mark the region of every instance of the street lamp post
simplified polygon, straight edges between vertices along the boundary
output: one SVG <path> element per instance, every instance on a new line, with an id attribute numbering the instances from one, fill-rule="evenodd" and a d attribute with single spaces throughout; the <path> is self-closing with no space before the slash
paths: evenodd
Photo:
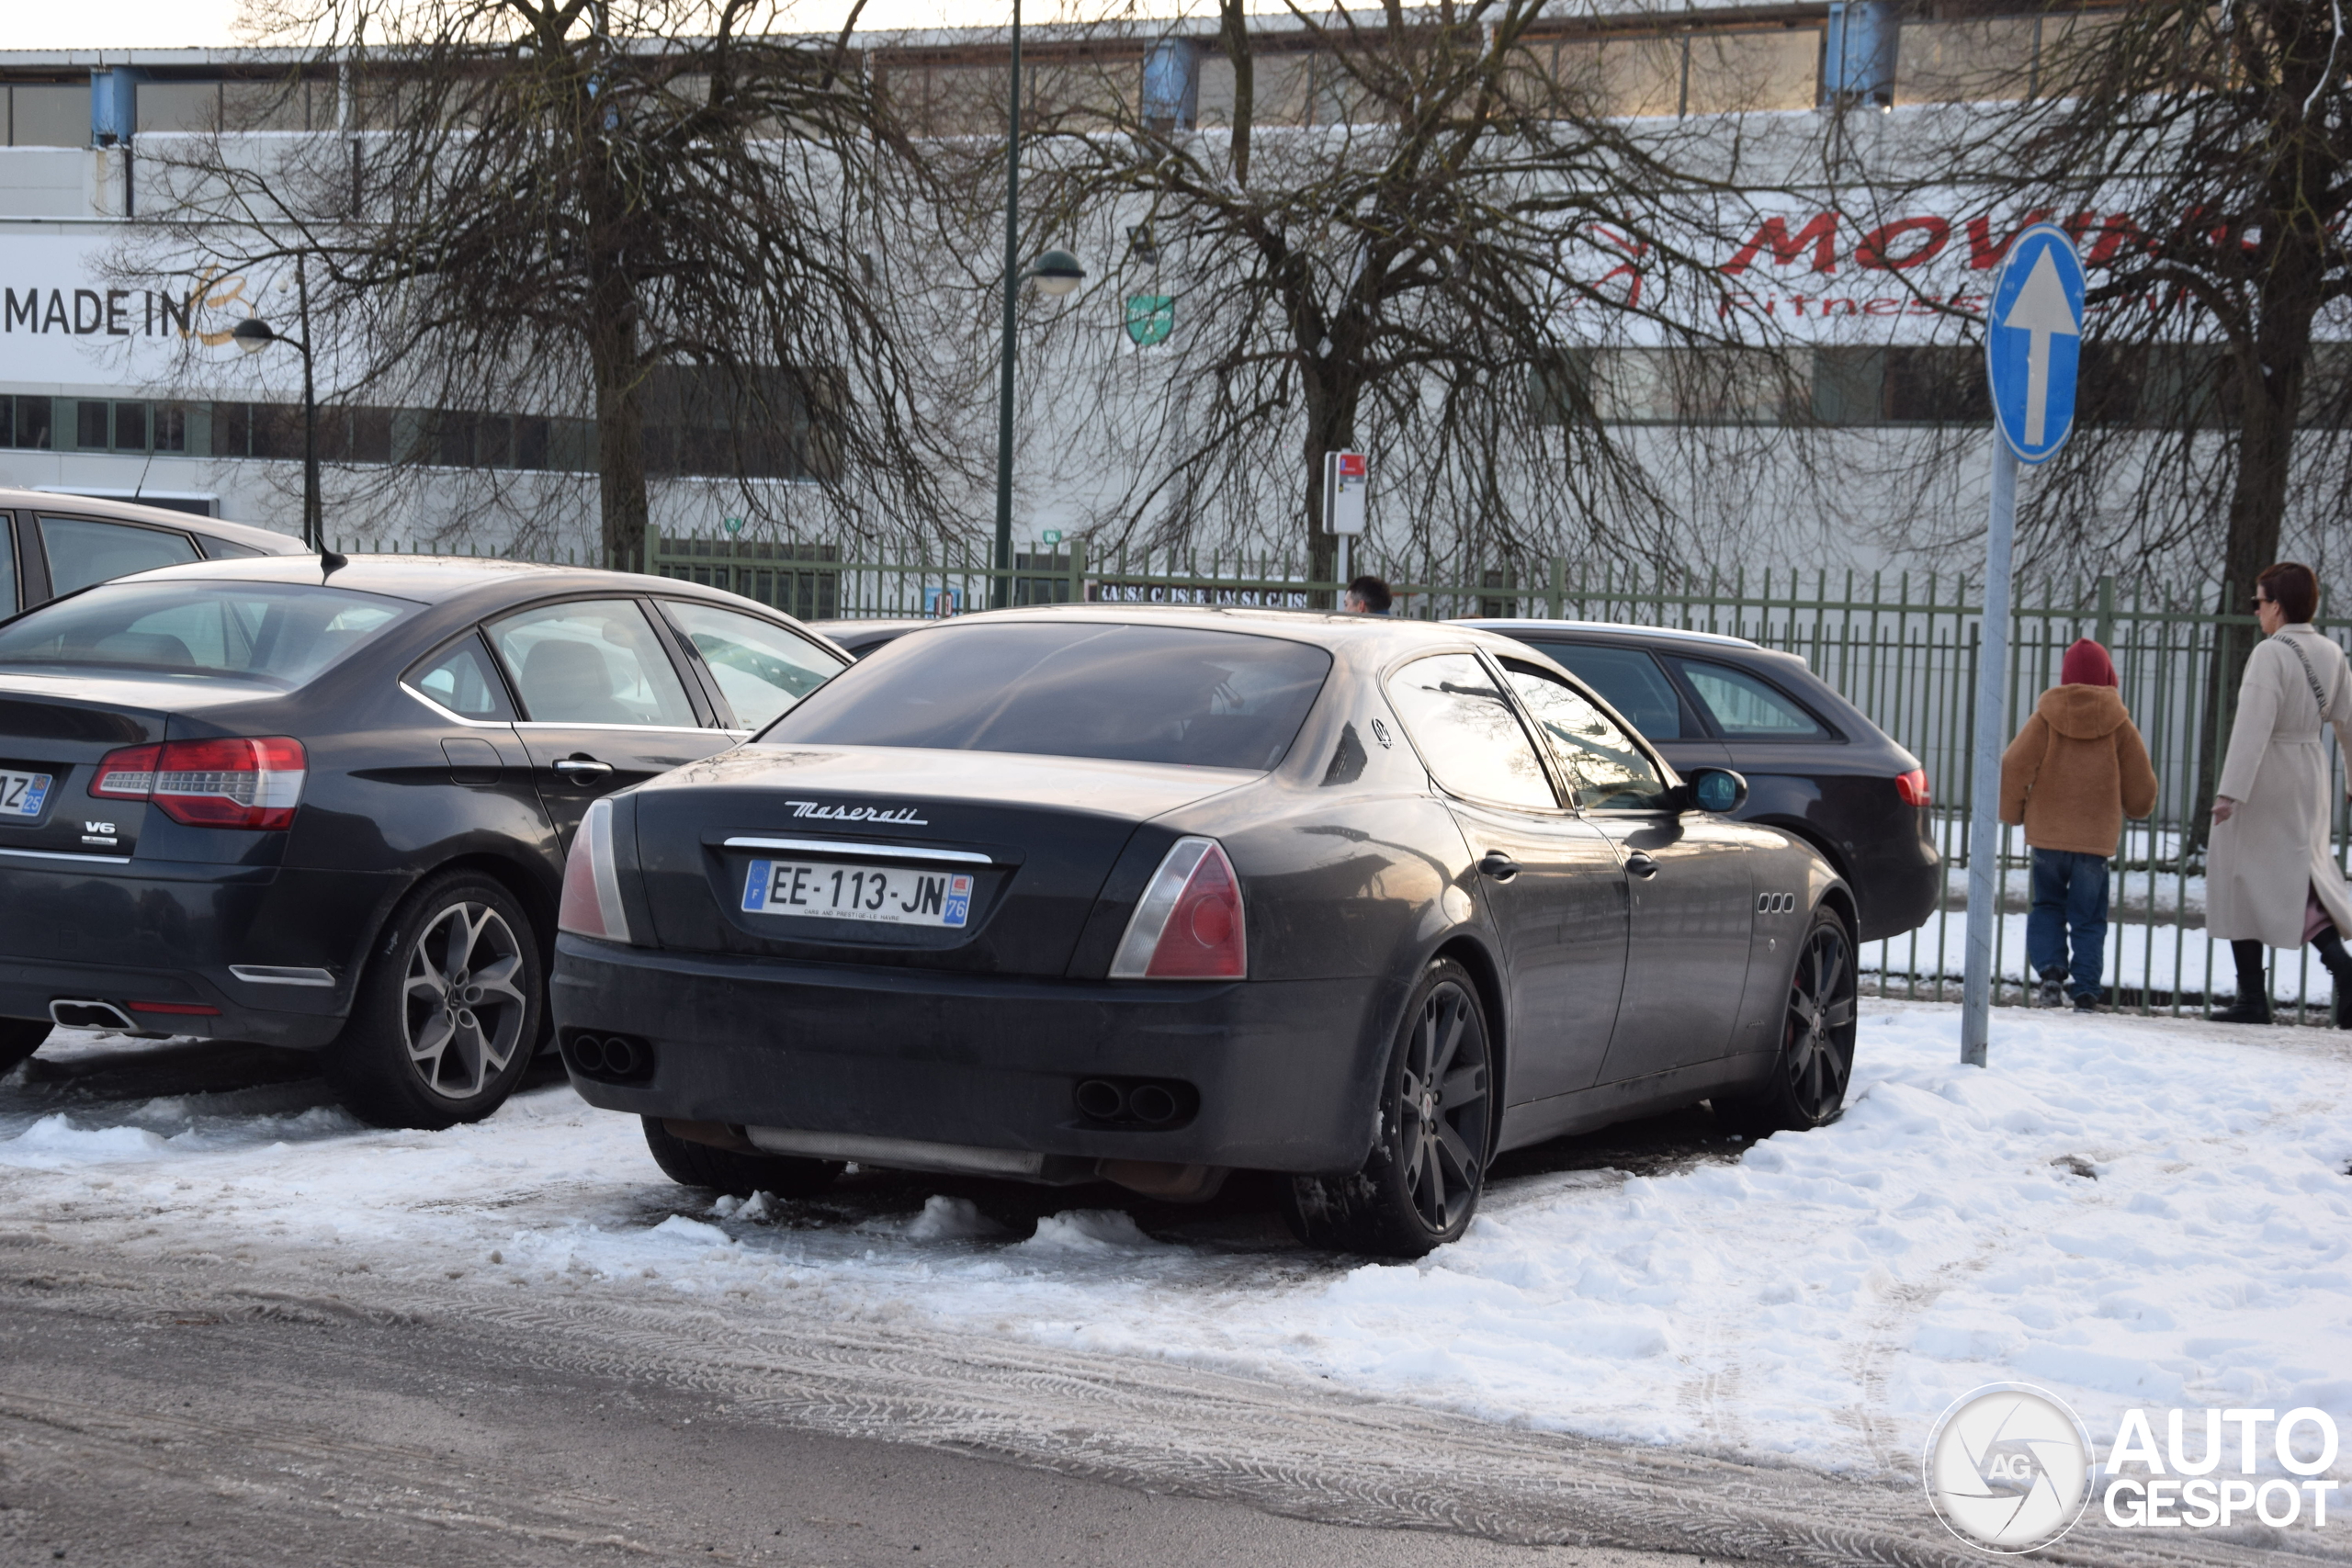
<path id="1" fill-rule="evenodd" d="M 231 337 L 245 354 L 255 354 L 274 341 L 286 343 L 300 355 L 303 380 L 304 487 L 302 537 L 312 549 L 324 549 L 314 375 L 306 277 L 302 257 L 296 257 L 299 338 L 288 338 L 257 316 L 250 316 L 232 328 Z"/>
<path id="2" fill-rule="evenodd" d="M 1012 569 L 1012 483 L 1015 389 L 1014 334 L 1018 288 L 1023 278 L 1035 278 L 1042 291 L 1057 297 L 1072 291 L 1086 275 L 1074 256 L 1061 250 L 1046 251 L 1030 271 L 1023 272 L 1019 260 L 1019 183 L 1021 143 L 1021 0 L 1012 0 L 1011 49 L 1006 217 L 994 558 L 989 604 L 999 609 L 1009 604 Z"/>

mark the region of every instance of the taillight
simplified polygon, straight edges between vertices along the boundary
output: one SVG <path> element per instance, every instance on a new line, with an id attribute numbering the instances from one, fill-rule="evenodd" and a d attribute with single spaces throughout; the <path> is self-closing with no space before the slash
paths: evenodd
<path id="1" fill-rule="evenodd" d="M 1207 838 L 1186 837 L 1169 851 L 1138 903 L 1110 968 L 1111 977 L 1235 979 L 1246 976 L 1245 920 L 1238 878 L 1222 847 Z"/>
<path id="2" fill-rule="evenodd" d="M 279 737 L 197 739 L 127 748 L 107 754 L 99 762 L 89 792 L 96 797 L 150 800 L 171 819 L 194 826 L 278 830 L 291 827 L 307 772 L 306 750 L 298 739 Z"/>
<path id="3" fill-rule="evenodd" d="M 94 796 L 143 800 L 149 797 L 153 787 L 156 760 L 162 749 L 159 745 L 146 745 L 118 750 L 102 757 L 89 792 Z"/>
<path id="4" fill-rule="evenodd" d="M 616 878 L 612 840 L 612 802 L 601 798 L 591 803 L 576 833 L 567 859 L 558 916 L 558 930 L 626 944 L 632 940 Z"/>
<path id="5" fill-rule="evenodd" d="M 1905 805 L 1917 807 L 1924 807 L 1931 805 L 1932 798 L 1928 777 L 1924 769 L 1915 769 L 1895 777 L 1894 783 L 1899 798 Z"/>

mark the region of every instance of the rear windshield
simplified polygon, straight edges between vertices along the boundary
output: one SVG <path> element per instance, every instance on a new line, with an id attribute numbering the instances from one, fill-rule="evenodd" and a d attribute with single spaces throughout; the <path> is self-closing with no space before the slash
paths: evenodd
<path id="1" fill-rule="evenodd" d="M 1329 653 L 1312 646 L 1239 633 L 1135 625 L 1014 623 L 956 627 L 903 639 L 836 676 L 757 738 L 763 742 L 825 743 L 1024 753 L 1264 771 L 1281 762 L 1331 667 Z"/>
<path id="2" fill-rule="evenodd" d="M 119 668 L 170 677 L 249 676 L 290 687 L 300 684 L 418 607 L 407 602 L 330 587 L 249 583 L 190 579 L 161 582 L 105 584 L 28 613 L 0 630 L 0 667 Z"/>

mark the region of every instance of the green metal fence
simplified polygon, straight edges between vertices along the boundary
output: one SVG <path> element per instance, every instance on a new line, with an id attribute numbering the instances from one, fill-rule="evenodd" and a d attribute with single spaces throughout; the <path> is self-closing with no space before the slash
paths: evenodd
<path id="1" fill-rule="evenodd" d="M 1799 655 L 1928 768 L 1937 798 L 1931 816 L 1948 872 L 1943 906 L 1917 931 L 1867 947 L 1864 962 L 1883 994 L 1956 999 L 1963 953 L 1966 829 L 1973 791 L 1969 720 L 1981 635 L 1981 605 L 1969 581 L 1943 575 L 1770 572 L 1668 576 L 1585 570 L 1557 558 L 1507 563 L 1371 556 L 1359 564 L 1392 583 L 1398 614 L 1416 618 L 1531 616 L 1667 626 L 1734 636 Z M 2159 774 L 2159 802 L 2148 821 L 2128 824 L 2116 863 L 2105 972 L 2111 999 L 2132 1010 L 2197 1014 L 2235 986 L 2228 956 L 2205 937 L 2199 784 L 2217 771 L 2234 691 L 2212 706 L 2209 685 L 2225 626 L 2248 644 L 2257 635 L 2250 614 L 2216 615 L 2220 583 L 2120 585 L 2107 578 L 2086 584 L 2019 583 L 2010 634 L 2008 707 L 2012 733 L 2056 675 L 2065 648 L 2081 636 L 2105 643 Z M 933 615 L 985 607 L 1001 579 L 1012 603 L 1200 603 L 1303 608 L 1329 606 L 1340 584 L 1310 576 L 1304 562 L 1268 555 L 1091 554 L 1080 540 L 1016 555 L 1010 572 L 994 570 L 983 544 L 948 545 L 886 560 L 829 544 L 655 536 L 643 558 L 646 570 L 732 590 L 808 620 Z M 2029 855 L 2015 829 L 2002 846 L 1996 999 L 2022 1001 Z M 2274 995 L 2298 1021 L 2322 1021 L 2328 994 L 2326 974 L 2304 953 L 2275 954 Z M 2347 863 L 2347 822 L 2339 797 L 2334 840 L 2339 866 Z M 2322 618 L 2321 629 L 2345 640 L 2352 622 Z"/>

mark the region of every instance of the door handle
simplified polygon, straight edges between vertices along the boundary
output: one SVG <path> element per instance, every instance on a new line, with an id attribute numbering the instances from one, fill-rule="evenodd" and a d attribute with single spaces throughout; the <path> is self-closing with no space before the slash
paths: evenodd
<path id="1" fill-rule="evenodd" d="M 1500 851 L 1489 851 L 1479 860 L 1478 868 L 1482 874 L 1498 881 L 1508 882 L 1519 874 L 1521 867 L 1516 862 Z"/>
<path id="2" fill-rule="evenodd" d="M 566 778 L 575 782 L 583 782 L 610 774 L 613 771 L 611 764 L 585 757 L 573 757 L 556 760 L 552 764 L 554 771 Z"/>
<path id="3" fill-rule="evenodd" d="M 1627 855 L 1625 869 L 1633 875 L 1645 879 L 1655 876 L 1660 869 L 1660 863 L 1646 852 L 1635 851 Z"/>

